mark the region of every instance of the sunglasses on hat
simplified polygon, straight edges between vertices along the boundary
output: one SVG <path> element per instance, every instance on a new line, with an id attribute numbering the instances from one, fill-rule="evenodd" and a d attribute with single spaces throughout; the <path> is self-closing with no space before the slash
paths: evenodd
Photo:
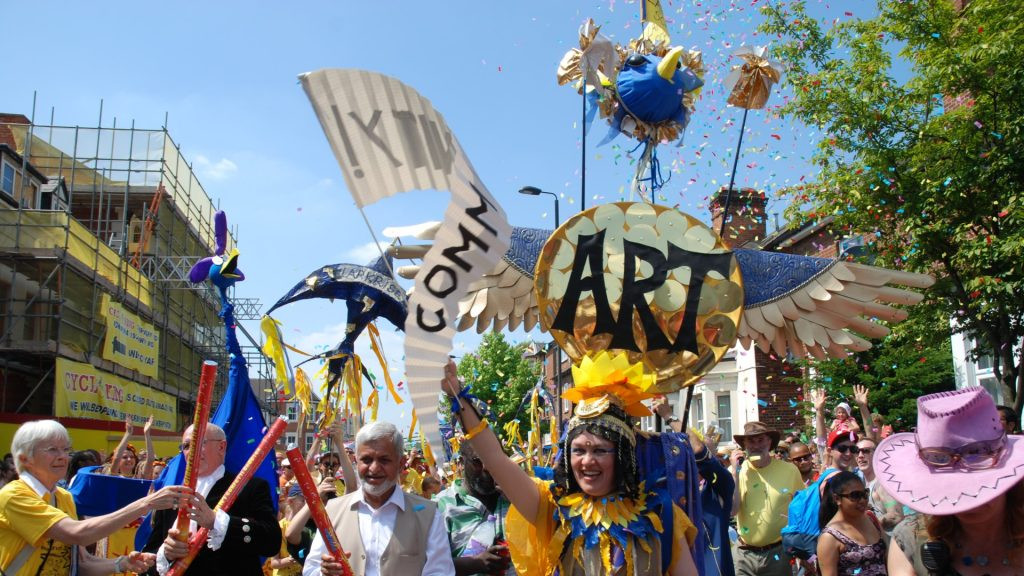
<path id="1" fill-rule="evenodd" d="M 915 440 L 921 460 L 930 467 L 935 468 L 953 467 L 958 464 L 967 469 L 985 469 L 994 467 L 998 463 L 1007 443 L 1007 437 L 1004 432 L 998 438 L 965 444 L 957 448 L 941 447 L 921 447 L 919 438 L 915 435 Z"/>

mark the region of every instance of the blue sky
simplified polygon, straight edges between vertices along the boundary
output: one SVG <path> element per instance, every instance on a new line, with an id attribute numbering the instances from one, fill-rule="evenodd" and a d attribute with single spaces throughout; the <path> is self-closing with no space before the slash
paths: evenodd
<path id="1" fill-rule="evenodd" d="M 346 190 L 341 174 L 296 75 L 323 67 L 355 67 L 393 75 L 424 94 L 444 116 L 485 183 L 503 205 L 513 225 L 553 228 L 552 199 L 520 196 L 517 189 L 530 184 L 562 195 L 562 220 L 578 211 L 580 183 L 580 99 L 571 88 L 557 86 L 554 73 L 563 54 L 577 43 L 577 27 L 590 16 L 618 43 L 640 35 L 639 3 L 620 0 L 578 2 L 527 0 L 512 2 L 240 2 L 60 2 L 41 0 L 5 5 L 7 59 L 0 69 L 0 111 L 31 115 L 34 91 L 38 94 L 36 121 L 48 124 L 52 108 L 56 125 L 95 126 L 103 100 L 103 125 L 160 128 L 167 113 L 169 130 L 212 197 L 236 228 L 246 278 L 236 295 L 261 299 L 264 310 L 307 273 L 326 263 L 366 263 L 375 253 L 371 237 Z M 672 174 L 658 200 L 707 221 L 707 196 L 728 182 L 742 110 L 726 107 L 721 81 L 738 60 L 729 56 L 738 45 L 769 43 L 755 31 L 763 0 L 663 0 L 674 44 L 702 50 L 706 68 L 705 87 L 682 147 L 660 146 L 662 169 Z M 816 131 L 775 117 L 769 110 L 750 113 L 737 183 L 767 191 L 770 213 L 783 211 L 773 191 L 813 177 L 807 162 Z M 628 154 L 636 143 L 621 137 L 598 149 L 607 127 L 598 119 L 586 140 L 588 206 L 627 198 L 634 167 Z M 289 342 L 312 351 L 333 346 L 340 338 L 345 316 L 340 304 L 306 301 L 275 311 Z M 404 194 L 367 208 L 366 214 L 378 234 L 384 227 L 441 219 L 448 195 L 430 191 Z M 401 380 L 401 335 L 381 324 L 389 361 Z M 826 18 L 848 18 L 848 10 L 817 1 L 811 9 Z M 456 339 L 456 355 L 477 345 L 474 333 Z M 406 404 L 388 412 L 407 420 Z M 776 93 L 769 105 L 780 105 L 785 95 Z"/>

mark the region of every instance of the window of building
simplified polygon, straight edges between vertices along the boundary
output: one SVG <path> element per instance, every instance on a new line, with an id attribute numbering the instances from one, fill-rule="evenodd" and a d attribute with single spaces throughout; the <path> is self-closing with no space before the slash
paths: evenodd
<path id="1" fill-rule="evenodd" d="M 692 417 L 691 421 L 695 423 L 696 429 L 702 433 L 705 431 L 705 420 L 703 400 L 703 395 L 695 394 L 693 400 L 691 411 L 692 411 Z"/>
<path id="2" fill-rule="evenodd" d="M 287 434 L 285 438 L 286 446 L 290 447 L 290 446 L 294 445 L 296 440 L 296 436 L 292 434 Z"/>
<path id="3" fill-rule="evenodd" d="M 15 170 L 14 166 L 6 162 L 2 162 L 2 174 L 0 174 L 0 190 L 1 190 L 11 196 L 14 196 L 14 190 Z"/>
<path id="4" fill-rule="evenodd" d="M 297 421 L 298 417 L 298 402 L 287 403 L 287 417 L 288 421 L 293 422 Z"/>
<path id="5" fill-rule="evenodd" d="M 990 371 L 994 370 L 994 366 L 995 360 L 993 356 L 989 354 L 979 355 L 977 362 L 977 367 L 979 371 Z"/>
<path id="6" fill-rule="evenodd" d="M 717 395 L 717 415 L 718 425 L 721 430 L 722 439 L 731 439 L 733 436 L 731 412 L 731 396 L 727 393 Z"/>

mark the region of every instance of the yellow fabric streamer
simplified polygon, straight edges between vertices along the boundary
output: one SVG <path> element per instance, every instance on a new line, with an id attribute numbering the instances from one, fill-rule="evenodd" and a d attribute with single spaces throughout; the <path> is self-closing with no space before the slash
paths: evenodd
<path id="1" fill-rule="evenodd" d="M 426 441 L 425 437 L 422 433 L 420 436 L 421 447 L 421 451 L 423 455 L 426 462 L 430 468 L 436 470 L 436 461 L 435 459 L 429 443 Z"/>
<path id="2" fill-rule="evenodd" d="M 361 360 L 358 355 L 352 354 L 345 366 L 346 384 L 346 404 L 349 415 L 362 414 L 362 365 Z"/>
<path id="3" fill-rule="evenodd" d="M 413 438 L 413 433 L 416 427 L 418 420 L 417 413 L 414 407 L 412 410 L 412 418 L 410 427 L 409 432 L 407 438 Z"/>
<path id="4" fill-rule="evenodd" d="M 295 399 L 299 402 L 301 409 L 301 413 L 305 415 L 310 415 L 312 391 L 312 385 L 306 373 L 300 368 L 296 368 L 295 373 Z"/>
<path id="5" fill-rule="evenodd" d="M 374 323 L 367 324 L 367 330 L 369 334 L 371 343 L 371 347 L 377 357 L 383 371 L 383 375 L 389 392 L 394 400 L 396 404 L 402 404 L 403 400 L 397 391 L 390 376 L 386 360 L 383 354 L 378 330 Z"/>
<path id="6" fill-rule="evenodd" d="M 282 390 L 285 397 L 290 398 L 294 397 L 296 393 L 296 387 L 290 378 L 287 361 L 280 331 L 280 322 L 266 315 L 261 319 L 260 327 L 266 339 L 265 343 L 262 349 L 263 353 L 273 361 L 275 372 L 275 384 Z"/>
<path id="7" fill-rule="evenodd" d="M 378 391 L 374 387 L 367 400 L 367 407 L 371 410 L 371 414 L 370 421 L 376 421 L 378 412 L 379 404 L 379 398 Z"/>
<path id="8" fill-rule="evenodd" d="M 643 10 L 644 10 L 643 19 L 646 25 L 643 31 L 643 38 L 651 41 L 656 44 L 663 44 L 668 45 L 670 42 L 670 36 L 668 32 L 667 25 L 663 10 L 660 4 L 660 0 L 645 0 Z"/>

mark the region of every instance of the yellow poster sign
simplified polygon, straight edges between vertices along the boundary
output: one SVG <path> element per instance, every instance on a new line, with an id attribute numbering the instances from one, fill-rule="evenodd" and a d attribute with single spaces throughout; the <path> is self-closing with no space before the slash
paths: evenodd
<path id="1" fill-rule="evenodd" d="M 76 362 L 62 358 L 56 358 L 55 405 L 56 416 L 115 421 L 124 421 L 126 416 L 130 414 L 134 423 L 140 426 L 144 424 L 150 415 L 154 416 L 153 428 L 175 432 L 177 419 L 177 403 L 173 396 L 100 370 L 89 364 Z"/>
<path id="2" fill-rule="evenodd" d="M 121 304 L 112 301 L 108 294 L 103 294 L 101 313 L 106 323 L 106 336 L 102 354 L 103 358 L 153 378 L 158 378 L 159 339 L 160 335 L 154 325 L 144 321 L 138 316 L 125 309 Z"/>

